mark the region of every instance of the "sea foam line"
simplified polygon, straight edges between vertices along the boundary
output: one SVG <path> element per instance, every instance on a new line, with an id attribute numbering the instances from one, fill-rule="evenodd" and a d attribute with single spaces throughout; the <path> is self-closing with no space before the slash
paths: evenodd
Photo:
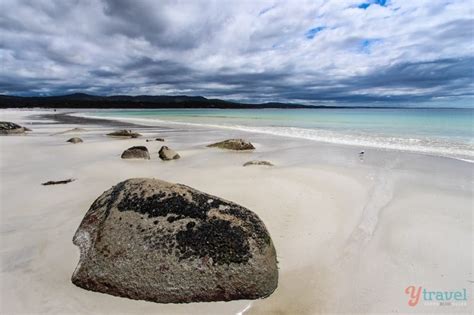
<path id="1" fill-rule="evenodd" d="M 451 143 L 442 143 L 431 140 L 398 138 L 393 137 L 366 135 L 355 135 L 343 134 L 327 130 L 317 129 L 310 129 L 295 127 L 255 127 L 239 125 L 227 125 L 196 123 L 164 120 L 153 118 L 123 117 L 94 115 L 81 113 L 73 113 L 72 116 L 113 120 L 131 122 L 139 122 L 148 126 L 171 125 L 179 125 L 206 128 L 213 128 L 233 130 L 256 133 L 310 140 L 320 142 L 363 147 L 379 148 L 392 150 L 413 152 L 452 158 L 470 163 L 474 163 L 474 149 L 469 145 L 462 145 L 462 148 L 452 147 Z M 415 145 L 414 143 L 421 143 L 421 145 Z"/>

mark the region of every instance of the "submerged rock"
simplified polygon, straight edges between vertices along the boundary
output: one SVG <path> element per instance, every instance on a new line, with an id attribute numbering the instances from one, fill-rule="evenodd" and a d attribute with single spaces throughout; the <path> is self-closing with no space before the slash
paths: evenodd
<path id="1" fill-rule="evenodd" d="M 159 151 L 159 155 L 160 159 L 165 160 L 170 160 L 179 159 L 180 157 L 180 155 L 178 153 L 166 146 L 162 146 Z"/>
<path id="2" fill-rule="evenodd" d="M 27 131 L 31 131 L 30 129 L 26 128 L 12 122 L 0 121 L 0 135 L 8 135 L 23 134 Z"/>
<path id="3" fill-rule="evenodd" d="M 245 166 L 256 165 L 260 165 L 271 166 L 275 166 L 271 162 L 262 160 L 252 160 L 254 161 L 249 161 L 243 164 L 244 168 Z"/>
<path id="4" fill-rule="evenodd" d="M 74 236 L 73 243 L 80 248 L 80 260 L 72 277 L 72 282 L 82 288 L 118 296 L 164 303 L 180 303 L 214 301 L 227 301 L 237 299 L 255 299 L 269 296 L 277 288 L 278 278 L 276 254 L 272 241 L 262 221 L 251 211 L 236 204 L 180 184 L 174 184 L 155 179 L 130 179 L 118 184 L 102 194 L 90 207 Z"/>
<path id="5" fill-rule="evenodd" d="M 143 135 L 136 132 L 134 132 L 131 130 L 127 130 L 123 129 L 125 130 L 120 130 L 107 134 L 107 136 L 117 137 L 136 138 L 137 138 Z"/>
<path id="6" fill-rule="evenodd" d="M 74 144 L 81 143 L 84 141 L 81 138 L 77 137 L 72 137 L 74 138 L 70 138 L 70 139 L 66 141 Z"/>
<path id="7" fill-rule="evenodd" d="M 227 140 L 208 145 L 208 147 L 216 147 L 224 149 L 237 150 L 253 150 L 256 148 L 250 142 L 242 139 L 229 139 Z"/>
<path id="8" fill-rule="evenodd" d="M 124 151 L 121 156 L 122 159 L 150 159 L 150 156 L 148 150 L 145 146 L 133 146 Z"/>

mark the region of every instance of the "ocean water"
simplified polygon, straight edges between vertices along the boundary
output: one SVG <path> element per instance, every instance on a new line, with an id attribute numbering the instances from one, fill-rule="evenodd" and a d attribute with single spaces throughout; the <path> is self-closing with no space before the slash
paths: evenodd
<path id="1" fill-rule="evenodd" d="M 445 156 L 474 161 L 474 109 L 362 109 L 352 108 L 350 109 L 195 109 L 165 110 L 103 110 L 86 113 L 86 116 L 91 116 L 140 122 L 144 124 L 154 125 L 179 124 L 217 128 L 232 129 L 326 142 L 342 144 L 417 152 L 435 155 Z"/>

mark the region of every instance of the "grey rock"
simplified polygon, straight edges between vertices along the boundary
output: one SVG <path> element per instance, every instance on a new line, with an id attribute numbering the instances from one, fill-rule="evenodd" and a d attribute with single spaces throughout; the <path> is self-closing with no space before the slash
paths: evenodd
<path id="1" fill-rule="evenodd" d="M 122 159 L 150 159 L 150 156 L 148 150 L 145 146 L 133 146 L 124 151 L 121 156 Z"/>
<path id="2" fill-rule="evenodd" d="M 80 260 L 72 276 L 72 282 L 81 288 L 123 297 L 163 303 L 181 303 L 265 298 L 276 289 L 278 282 L 278 272 L 275 248 L 263 223 L 255 213 L 236 204 L 180 184 L 174 184 L 155 179 L 127 179 L 102 194 L 90 207 L 74 236 L 73 243 L 80 248 Z"/>
<path id="3" fill-rule="evenodd" d="M 150 142 L 155 141 L 163 142 L 166 141 L 162 138 L 157 138 L 153 139 L 147 139 L 146 142 Z"/>
<path id="4" fill-rule="evenodd" d="M 252 160 L 254 161 L 249 161 L 243 164 L 244 168 L 246 166 L 255 165 L 273 166 L 275 165 L 271 163 L 272 162 L 261 160 Z"/>
<path id="5" fill-rule="evenodd" d="M 77 137 L 72 137 L 74 138 L 70 138 L 70 139 L 66 141 L 74 144 L 81 143 L 84 141 L 81 138 Z"/>
<path id="6" fill-rule="evenodd" d="M 165 160 L 170 160 L 179 159 L 180 157 L 180 155 L 178 153 L 166 146 L 162 146 L 159 151 L 159 155 L 160 159 Z"/>
<path id="7" fill-rule="evenodd" d="M 72 182 L 76 180 L 72 178 L 70 178 L 68 179 L 56 181 L 48 181 L 41 184 L 41 185 L 46 186 L 52 185 L 65 184 L 71 183 Z"/>
<path id="8" fill-rule="evenodd" d="M 242 139 L 229 139 L 227 140 L 208 145 L 208 147 L 215 147 L 224 149 L 235 150 L 253 150 L 256 148 L 250 142 Z"/>
<path id="9" fill-rule="evenodd" d="M 14 135 L 23 134 L 27 131 L 32 131 L 29 129 L 21 126 L 12 122 L 0 121 L 0 135 Z"/>
<path id="10" fill-rule="evenodd" d="M 117 137 L 130 138 L 137 138 L 141 136 L 143 136 L 142 135 L 136 132 L 131 131 L 133 130 L 129 130 L 123 129 L 125 130 L 120 130 L 107 134 L 107 136 Z"/>

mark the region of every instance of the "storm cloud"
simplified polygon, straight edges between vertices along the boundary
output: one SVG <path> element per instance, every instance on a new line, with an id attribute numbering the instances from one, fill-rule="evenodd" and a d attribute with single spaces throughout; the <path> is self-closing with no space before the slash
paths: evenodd
<path id="1" fill-rule="evenodd" d="M 303 103 L 392 101 L 471 100 L 473 96 L 474 46 L 473 5 L 464 1 L 361 0 L 263 1 L 232 0 L 220 1 L 81 0 L 3 0 L 0 16 L 0 94 L 25 95 L 52 95 L 82 92 L 103 95 L 119 94 L 196 95 L 242 101 L 263 102 L 273 101 Z"/>

